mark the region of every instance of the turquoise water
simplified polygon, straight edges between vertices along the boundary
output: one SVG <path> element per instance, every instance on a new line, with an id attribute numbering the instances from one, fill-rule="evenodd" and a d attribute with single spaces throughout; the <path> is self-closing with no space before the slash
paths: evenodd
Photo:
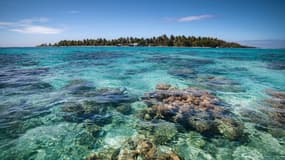
<path id="1" fill-rule="evenodd" d="M 257 160 L 261 159 L 280 160 L 285 158 L 285 96 L 281 94 L 285 91 L 285 50 L 255 49 L 213 49 L 199 48 L 103 47 L 64 47 L 60 48 L 0 48 L 0 159 L 85 159 L 92 156 L 98 159 L 127 159 L 121 156 L 124 150 L 131 150 L 128 142 L 139 143 L 140 138 L 149 141 L 161 152 L 166 153 L 173 153 L 181 159 L 216 159 Z M 208 91 L 225 103 L 227 108 L 243 127 L 243 135 L 231 140 L 224 135 L 211 132 L 205 133 L 196 128 L 188 128 L 165 117 L 147 117 L 140 116 L 153 107 L 146 104 L 143 97 L 150 92 L 154 92 L 157 84 L 169 84 L 179 90 L 193 87 Z M 139 154 L 133 157 L 137 159 L 149 159 Z"/>

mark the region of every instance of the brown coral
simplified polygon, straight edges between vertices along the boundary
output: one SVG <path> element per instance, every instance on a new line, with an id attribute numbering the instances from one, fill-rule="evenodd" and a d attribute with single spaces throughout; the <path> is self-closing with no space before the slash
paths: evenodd
<path id="1" fill-rule="evenodd" d="M 132 140 L 130 139 L 129 141 L 116 152 L 115 151 L 112 159 L 117 160 L 133 160 L 137 159 L 154 160 L 180 160 L 179 156 L 175 153 L 171 151 L 167 152 L 164 152 L 159 149 L 154 143 L 147 139 L 136 139 Z"/>
<path id="2" fill-rule="evenodd" d="M 230 139 L 236 139 L 242 135 L 242 124 L 237 120 L 235 116 L 225 105 L 222 101 L 212 94 L 207 91 L 194 88 L 180 89 L 175 89 L 170 87 L 166 90 L 157 89 L 156 91 L 150 93 L 146 93 L 143 99 L 146 104 L 151 107 L 151 109 L 148 114 L 153 118 L 157 118 L 167 120 L 173 122 L 177 122 L 181 124 L 187 128 L 191 128 L 196 130 L 202 133 L 211 132 L 212 134 L 219 133 Z"/>
<path id="3" fill-rule="evenodd" d="M 271 89 L 267 90 L 266 89 L 266 93 L 272 97 L 271 99 L 268 99 L 265 101 L 267 105 L 271 107 L 271 109 L 266 111 L 272 119 L 276 121 L 282 127 L 285 122 L 285 92 L 270 90 Z"/>

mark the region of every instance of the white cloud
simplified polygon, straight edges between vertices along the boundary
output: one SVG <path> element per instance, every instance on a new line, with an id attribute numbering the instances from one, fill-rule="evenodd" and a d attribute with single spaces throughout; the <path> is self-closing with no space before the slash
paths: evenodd
<path id="1" fill-rule="evenodd" d="M 38 22 L 41 23 L 48 22 L 49 20 L 50 19 L 43 17 L 39 17 L 41 18 L 33 18 L 20 20 L 19 23 L 29 24 Z"/>
<path id="2" fill-rule="evenodd" d="M 215 16 L 211 15 L 195 15 L 197 16 L 192 16 L 182 17 L 177 19 L 178 22 L 190 22 L 199 20 L 212 18 Z"/>
<path id="3" fill-rule="evenodd" d="M 13 25 L 15 23 L 9 22 L 0 22 L 0 26 L 2 27 L 9 26 Z"/>
<path id="4" fill-rule="evenodd" d="M 16 22 L 0 22 L 0 28 L 5 28 L 11 31 L 28 34 L 58 34 L 62 32 L 63 30 L 63 29 L 42 25 L 42 23 L 45 23 L 49 21 L 49 19 L 48 18 L 40 17 L 41 18 L 37 18 L 23 19 Z M 41 25 L 37 24 L 40 23 L 41 23 Z"/>
<path id="5" fill-rule="evenodd" d="M 30 34 L 57 34 L 62 32 L 62 30 L 57 28 L 48 27 L 44 26 L 37 26 L 33 25 L 31 26 L 27 26 L 20 28 L 10 29 L 10 31 L 13 31 L 21 33 Z"/>

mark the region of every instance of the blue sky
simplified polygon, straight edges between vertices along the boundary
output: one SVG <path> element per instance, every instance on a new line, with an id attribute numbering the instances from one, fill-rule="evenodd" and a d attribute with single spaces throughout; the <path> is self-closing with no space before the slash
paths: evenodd
<path id="1" fill-rule="evenodd" d="M 269 40 L 285 40 L 285 0 L 79 0 L 74 1 L 70 0 L 0 0 L 0 46 L 31 46 L 46 42 L 55 42 L 64 39 L 73 39 L 96 38 L 103 37 L 108 39 L 127 36 L 148 37 L 164 34 L 206 36 L 217 37 L 229 41 Z"/>

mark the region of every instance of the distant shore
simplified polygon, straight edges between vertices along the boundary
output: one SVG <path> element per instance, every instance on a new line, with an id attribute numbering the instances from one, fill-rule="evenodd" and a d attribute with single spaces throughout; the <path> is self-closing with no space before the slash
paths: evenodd
<path id="1" fill-rule="evenodd" d="M 111 46 L 124 47 L 128 46 L 133 47 L 139 47 L 137 46 L 144 47 L 181 47 L 204 48 L 254 48 L 254 47 L 242 45 L 238 43 L 232 42 L 227 42 L 223 40 L 217 38 L 207 37 L 182 36 L 172 36 L 163 35 L 158 37 L 146 38 L 129 37 L 123 38 L 123 37 L 115 39 L 108 40 L 104 38 L 93 39 L 73 40 L 62 40 L 56 43 L 44 43 L 38 46 L 39 47 L 56 46 L 56 47 L 63 46 Z"/>
<path id="2" fill-rule="evenodd" d="M 220 49 L 218 48 L 225 49 L 227 48 L 232 49 L 267 49 L 265 48 L 248 47 L 223 47 L 225 48 L 219 47 L 197 47 L 181 46 L 116 46 L 112 45 L 108 46 L 85 46 L 81 45 L 83 46 L 36 46 L 32 47 L 34 46 L 28 47 L 1 47 L 4 48 L 35 48 L 33 47 L 42 48 L 57 47 L 61 48 L 68 47 L 91 47 L 89 48 L 94 47 L 108 47 L 125 48 L 187 48 L 192 49 L 190 48 L 195 49 Z"/>

